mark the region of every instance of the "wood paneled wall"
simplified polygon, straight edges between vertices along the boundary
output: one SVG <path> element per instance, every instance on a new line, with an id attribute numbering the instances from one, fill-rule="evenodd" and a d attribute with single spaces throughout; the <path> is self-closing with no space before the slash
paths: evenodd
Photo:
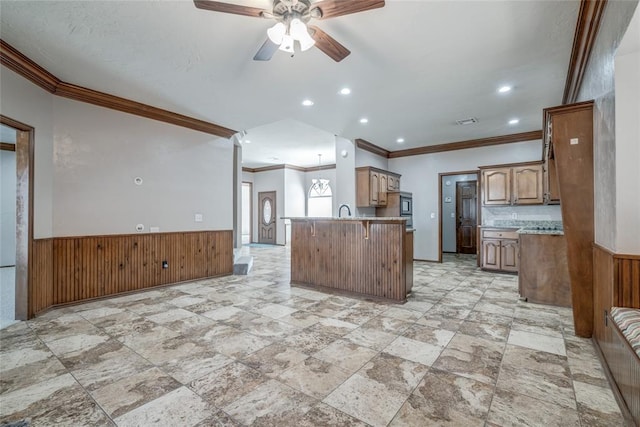
<path id="1" fill-rule="evenodd" d="M 233 272 L 233 243 L 232 230 L 210 231 L 71 237 L 35 240 L 33 247 L 32 275 L 29 296 L 30 317 L 53 305 L 70 303 L 184 281 L 230 274 Z M 162 269 L 163 260 L 168 262 L 168 268 Z"/>
<path id="2" fill-rule="evenodd" d="M 640 308 L 640 255 L 628 255 L 616 254 L 598 245 L 594 245 L 593 254 L 594 316 L 594 339 L 602 354 L 607 369 L 615 382 L 611 387 L 625 402 L 636 423 L 640 422 L 640 362 L 636 354 L 616 329 L 608 315 L 612 306 Z"/>
<path id="3" fill-rule="evenodd" d="M 406 274 L 406 268 L 412 268 L 413 260 L 413 252 L 411 249 L 410 260 L 405 260 L 405 244 L 406 234 L 404 222 L 390 223 L 370 222 L 367 230 L 366 221 L 292 221 L 291 282 L 316 286 L 405 302 L 407 290 L 407 280 L 413 277 Z"/>

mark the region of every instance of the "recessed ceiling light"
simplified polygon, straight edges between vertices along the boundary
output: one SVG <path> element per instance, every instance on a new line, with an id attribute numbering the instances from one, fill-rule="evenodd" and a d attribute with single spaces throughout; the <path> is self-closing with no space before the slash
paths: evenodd
<path id="1" fill-rule="evenodd" d="M 515 119 L 508 120 L 510 121 L 508 122 L 510 125 L 514 125 L 519 123 L 519 119 L 515 118 Z"/>
<path id="2" fill-rule="evenodd" d="M 362 118 L 358 121 L 362 124 L 367 124 L 369 122 L 368 118 Z"/>
<path id="3" fill-rule="evenodd" d="M 507 85 L 503 86 L 501 86 L 498 90 L 499 93 L 504 93 L 508 92 L 512 90 L 512 87 Z"/>
<path id="4" fill-rule="evenodd" d="M 351 93 L 351 89 L 347 87 L 345 87 L 341 89 L 339 93 L 342 95 L 349 95 Z"/>
<path id="5" fill-rule="evenodd" d="M 302 105 L 305 106 L 313 106 L 314 104 L 314 102 L 313 101 L 309 99 L 306 99 L 302 101 Z"/>
<path id="6" fill-rule="evenodd" d="M 395 141 L 399 144 L 401 144 L 405 142 L 405 139 L 403 138 L 399 138 Z"/>

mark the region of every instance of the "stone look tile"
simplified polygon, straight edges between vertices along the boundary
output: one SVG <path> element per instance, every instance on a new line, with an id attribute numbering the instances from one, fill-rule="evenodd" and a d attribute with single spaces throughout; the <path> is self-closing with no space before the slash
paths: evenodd
<path id="1" fill-rule="evenodd" d="M 336 365 L 345 370 L 352 373 L 359 369 L 376 355 L 376 351 L 365 347 L 359 346 L 351 342 L 344 340 L 337 340 L 315 354 L 314 357 Z"/>
<path id="2" fill-rule="evenodd" d="M 267 380 L 261 373 L 240 363 L 232 362 L 219 369 L 191 382 L 189 388 L 217 407 L 222 407 L 230 403 L 253 389 Z"/>
<path id="3" fill-rule="evenodd" d="M 297 420 L 295 424 L 298 427 L 316 427 L 320 426 L 327 427 L 368 427 L 368 425 L 361 421 L 323 403 L 320 403 L 312 408 L 305 416 Z"/>
<path id="4" fill-rule="evenodd" d="M 350 373 L 330 363 L 311 357 L 294 366 L 279 375 L 278 380 L 301 392 L 318 399 L 322 399 L 325 397 L 339 385 L 343 383 L 350 375 Z"/>
<path id="5" fill-rule="evenodd" d="M 164 373 L 157 368 L 154 367 L 149 369 L 114 382 L 93 391 L 91 395 L 102 408 L 113 418 L 117 417 L 124 414 L 181 386 L 180 383 Z"/>
<path id="6" fill-rule="evenodd" d="M 405 403 L 391 424 L 393 426 L 441 425 L 458 426 L 483 426 L 486 418 L 493 393 L 493 387 L 477 381 L 441 371 L 432 369 Z"/>
<path id="7" fill-rule="evenodd" d="M 497 390 L 494 395 L 488 417 L 488 425 L 511 427 L 530 426 L 567 427 L 579 427 L 580 423 L 577 411 L 561 406 L 546 402 L 542 402 L 529 396 L 525 395 Z"/>
<path id="8" fill-rule="evenodd" d="M 427 366 L 431 366 L 439 356 L 443 350 L 443 348 L 435 345 L 426 343 L 401 336 L 397 338 L 383 350 L 386 353 L 410 360 Z"/>
<path id="9" fill-rule="evenodd" d="M 508 344 L 519 345 L 528 348 L 547 352 L 557 354 L 562 356 L 566 356 L 565 344 L 563 339 L 524 331 L 511 330 L 508 340 Z"/>
<path id="10" fill-rule="evenodd" d="M 114 420 L 119 427 L 133 426 L 159 425 L 176 426 L 193 425 L 211 416 L 216 412 L 208 403 L 204 401 L 197 395 L 185 387 L 181 387 L 114 419 Z"/>
<path id="11" fill-rule="evenodd" d="M 273 344 L 255 352 L 242 360 L 248 366 L 261 372 L 266 376 L 273 377 L 290 368 L 302 362 L 310 356 L 281 344 Z"/>
<path id="12" fill-rule="evenodd" d="M 501 370 L 496 386 L 499 390 L 515 393 L 520 393 L 539 400 L 563 406 L 576 410 L 576 403 L 572 386 L 572 381 L 566 377 L 554 375 L 540 371 L 536 371 L 522 366 L 518 367 L 504 366 Z"/>
<path id="13" fill-rule="evenodd" d="M 154 425 L 238 426 L 247 424 L 288 426 L 435 425 L 484 425 L 489 427 L 515 425 L 610 426 L 623 424 L 591 341 L 575 337 L 571 309 L 519 302 L 516 278 L 478 270 L 473 256 L 445 256 L 442 264 L 414 262 L 414 287 L 406 305 L 398 305 L 336 295 L 290 286 L 289 255 L 287 247 L 241 249 L 257 256 L 251 275 L 213 278 L 52 310 L 26 322 L 21 322 L 0 330 L 0 425 L 30 417 L 33 425 L 113 425 L 112 419 L 124 425 Z"/>
<path id="14" fill-rule="evenodd" d="M 389 423 L 400 408 L 407 397 L 409 393 L 402 393 L 372 379 L 364 377 L 357 373 L 348 379 L 327 397 L 322 401 L 325 403 L 373 426 L 385 426 Z"/>
<path id="15" fill-rule="evenodd" d="M 260 385 L 247 394 L 223 408 L 225 412 L 245 425 L 268 426 L 278 426 L 287 425 L 289 420 L 294 420 L 307 413 L 315 402 L 312 398 L 294 390 L 274 380 L 271 380 Z"/>
<path id="16" fill-rule="evenodd" d="M 579 415 L 583 425 L 592 426 L 603 426 L 624 425 L 624 420 L 611 390 L 607 387 L 600 387 L 585 383 L 574 381 L 574 386 L 578 408 Z"/>
<path id="17" fill-rule="evenodd" d="M 484 382 L 488 384 L 494 384 L 498 376 L 504 344 L 458 333 L 451 341 L 447 347 L 441 354 L 437 361 L 433 365 L 432 367 L 462 376 Z"/>

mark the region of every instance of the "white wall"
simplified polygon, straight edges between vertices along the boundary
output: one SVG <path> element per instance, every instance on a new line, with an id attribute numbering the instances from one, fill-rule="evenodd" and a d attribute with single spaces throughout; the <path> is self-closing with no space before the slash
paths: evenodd
<path id="1" fill-rule="evenodd" d="M 0 266 L 11 266 L 15 265 L 16 255 L 16 153 L 13 151 L 0 150 L 0 251 Z M 1 141 L 4 142 L 15 142 L 15 137 L 13 141 Z"/>
<path id="2" fill-rule="evenodd" d="M 307 192 L 308 188 L 306 185 L 306 173 L 301 171 L 290 169 L 284 169 L 284 211 L 283 215 L 289 217 L 305 217 Z M 286 242 L 290 242 L 290 221 L 285 219 Z"/>
<path id="3" fill-rule="evenodd" d="M 52 161 L 53 151 L 53 119 L 52 115 L 53 95 L 28 81 L 2 65 L 0 72 L 0 103 L 3 115 L 35 128 L 34 141 L 35 145 L 34 156 L 35 167 L 34 172 L 34 239 L 53 237 L 52 213 L 53 209 L 53 165 Z"/>
<path id="4" fill-rule="evenodd" d="M 455 253 L 457 249 L 456 232 L 456 225 L 457 221 L 456 214 L 456 183 L 459 182 L 473 181 L 478 179 L 477 174 L 465 174 L 461 175 L 455 175 L 443 177 L 442 188 L 442 251 Z M 445 184 L 449 181 L 449 185 Z M 445 201 L 449 198 L 449 202 Z"/>
<path id="5" fill-rule="evenodd" d="M 638 190 L 640 183 L 640 92 L 640 51 L 638 47 L 640 36 L 640 8 L 638 6 L 621 44 L 621 50 L 625 53 L 615 56 L 615 121 L 616 151 L 615 155 L 616 169 L 616 231 L 615 252 L 625 254 L 640 254 L 640 197 L 638 197 Z M 626 49 L 626 43 L 632 44 Z"/>
<path id="6" fill-rule="evenodd" d="M 233 229 L 233 145 L 229 140 L 179 127 L 57 97 L 54 101 L 54 162 L 55 172 L 53 224 L 55 236 L 136 233 L 136 224 L 143 224 L 147 232 L 151 226 L 159 227 L 161 232 L 180 231 Z M 203 222 L 194 222 L 195 213 L 203 214 Z M 134 184 L 135 177 L 143 178 L 143 185 Z"/>
<path id="7" fill-rule="evenodd" d="M 332 187 L 334 196 L 333 200 L 334 206 L 334 216 L 338 216 L 338 209 L 340 205 L 345 204 L 349 206 L 353 217 L 358 214 L 356 206 L 356 177 L 355 173 L 356 157 L 356 148 L 354 144 L 351 140 L 337 136 L 335 145 L 336 153 L 336 166 L 334 183 Z M 346 152 L 346 156 L 342 155 L 343 151 Z"/>
<path id="8" fill-rule="evenodd" d="M 385 170 L 388 170 L 389 160 L 385 157 L 380 156 L 363 149 L 356 147 L 355 158 L 355 167 L 359 167 L 370 166 Z"/>
<path id="9" fill-rule="evenodd" d="M 509 144 L 407 157 L 389 159 L 389 170 L 401 173 L 401 190 L 413 193 L 413 222 L 415 230 L 414 258 L 424 260 L 438 260 L 438 196 L 439 174 L 473 170 L 481 166 L 540 160 L 542 151 L 541 140 Z M 430 216 L 433 212 L 434 218 Z"/>

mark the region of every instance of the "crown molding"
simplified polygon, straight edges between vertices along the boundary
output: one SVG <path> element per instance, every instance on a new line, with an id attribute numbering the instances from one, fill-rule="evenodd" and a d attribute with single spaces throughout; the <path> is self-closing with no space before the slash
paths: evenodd
<path id="1" fill-rule="evenodd" d="M 45 90 L 55 95 L 147 118 L 221 137 L 229 138 L 238 132 L 222 126 L 141 103 L 102 92 L 64 82 L 53 75 L 4 41 L 0 39 L 0 63 Z"/>
<path id="2" fill-rule="evenodd" d="M 378 155 L 382 157 L 388 158 L 391 152 L 385 149 L 363 139 L 355 139 L 356 146 L 359 148 L 372 153 Z"/>
<path id="3" fill-rule="evenodd" d="M 389 158 L 394 158 L 451 151 L 497 145 L 542 139 L 542 130 L 533 131 L 485 138 L 426 146 L 390 152 Z"/>
<path id="4" fill-rule="evenodd" d="M 587 67 L 588 61 L 596 39 L 599 30 L 602 17 L 607 4 L 607 0 L 581 0 L 574 36 L 573 45 L 565 85 L 562 103 L 565 104 L 573 103 L 577 100 L 583 77 Z"/>
<path id="5" fill-rule="evenodd" d="M 270 171 L 283 169 L 287 169 L 299 171 L 304 172 L 313 172 L 317 171 L 335 169 L 337 165 L 333 164 L 311 167 L 302 167 L 294 165 L 286 164 L 280 164 L 278 165 L 273 165 L 262 167 L 257 168 L 253 168 L 243 167 L 242 170 L 244 172 L 254 173 Z"/>

